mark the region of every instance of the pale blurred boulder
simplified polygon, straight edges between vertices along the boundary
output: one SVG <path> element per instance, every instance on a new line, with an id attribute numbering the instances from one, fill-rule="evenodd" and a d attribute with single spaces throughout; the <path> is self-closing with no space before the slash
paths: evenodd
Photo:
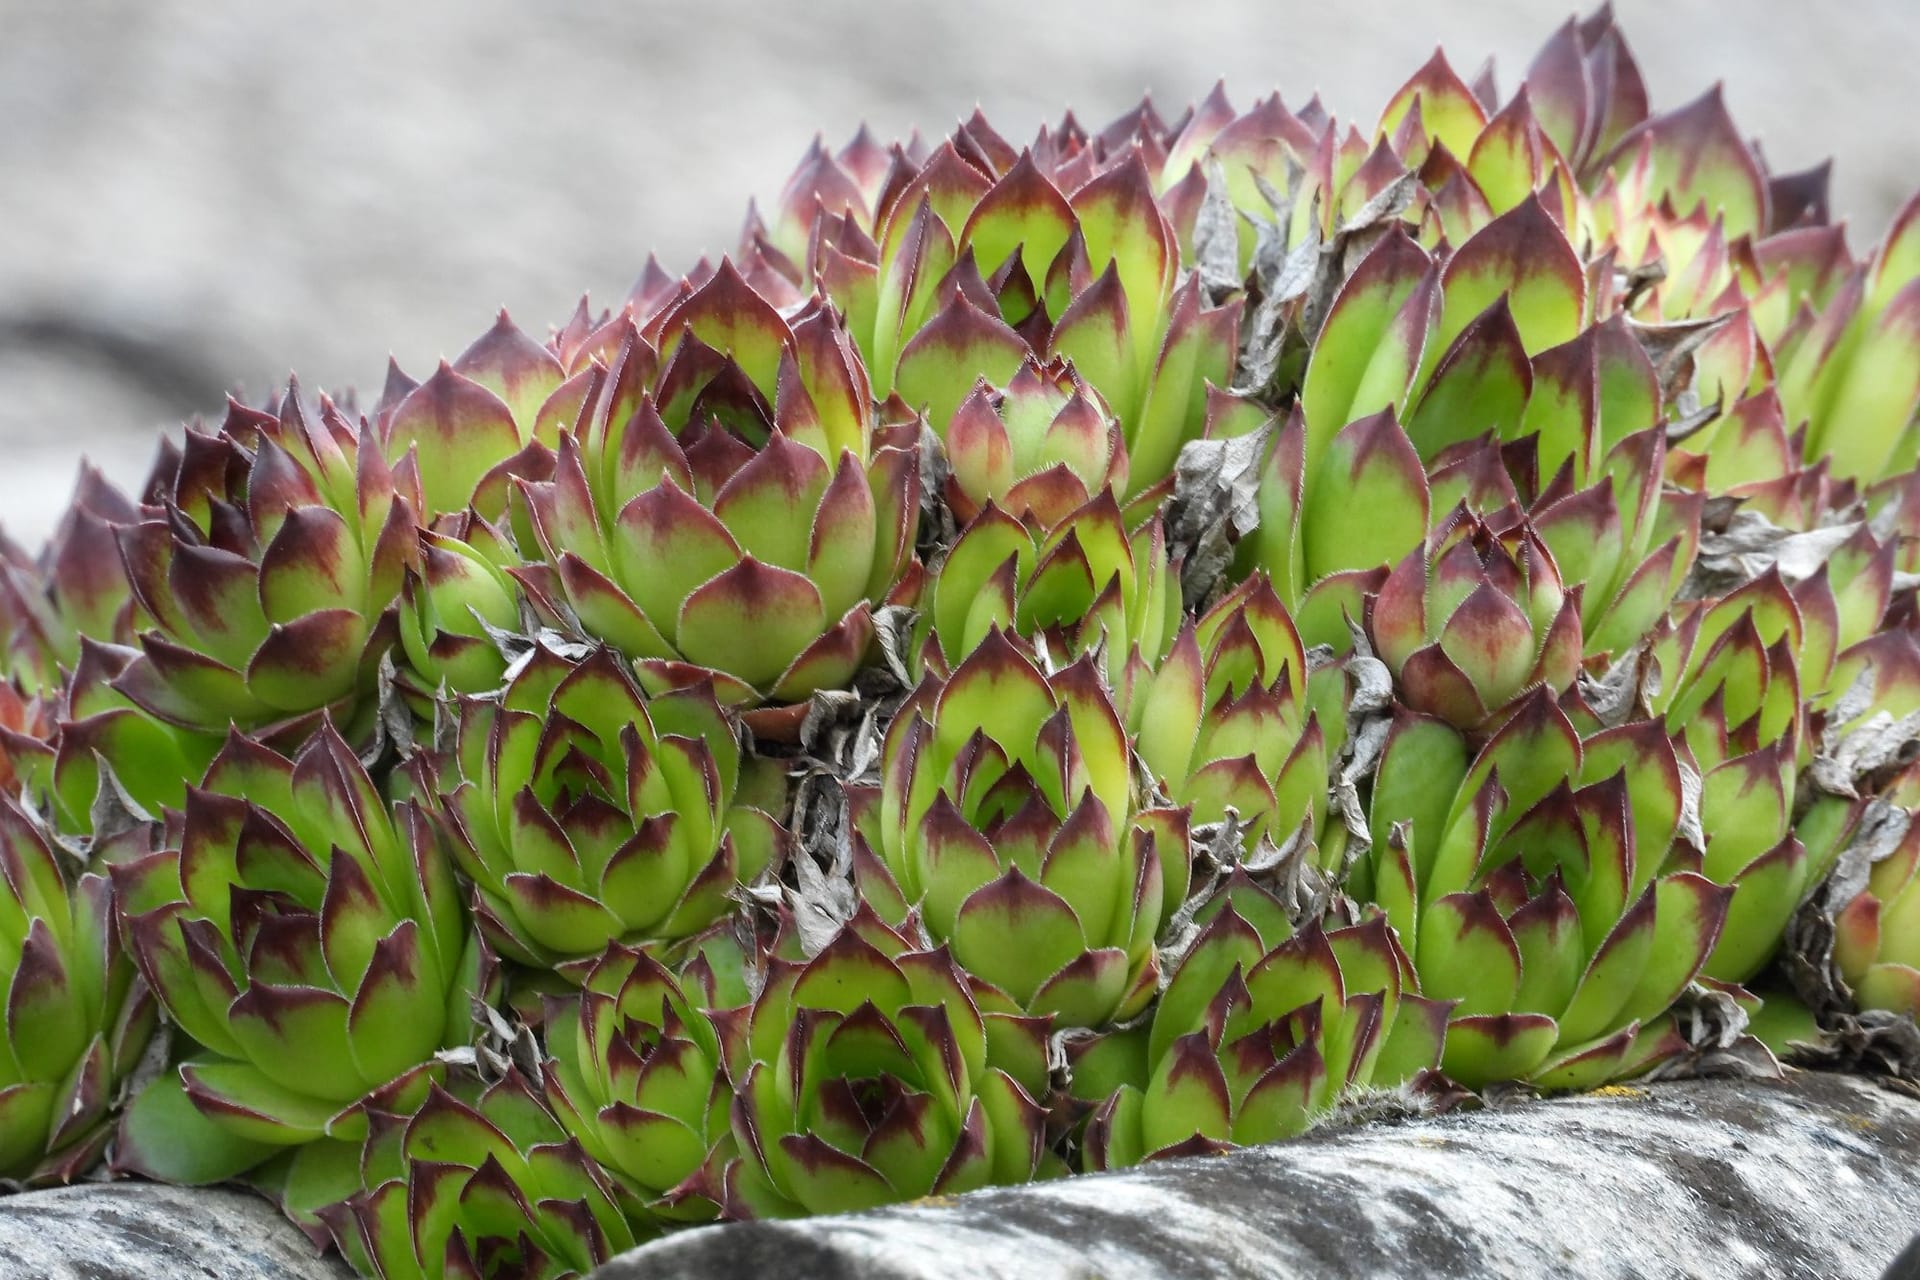
<path id="1" fill-rule="evenodd" d="M 503 302 L 532 332 L 562 317 L 583 289 L 605 300 L 621 295 L 652 248 L 671 269 L 731 246 L 748 193 L 773 194 L 816 128 L 838 141 L 867 119 L 882 136 L 944 129 L 979 103 L 1013 137 L 1073 106 L 1085 121 L 1116 115 L 1148 87 L 1173 111 L 1223 77 L 1240 103 L 1277 86 L 1296 104 L 1317 88 L 1335 112 L 1367 114 L 1442 40 L 1469 74 L 1491 53 L 1509 87 L 1563 11 L 1531 0 L 1378 0 L 1361 6 L 1287 0 L 980 0 L 960 6 L 827 0 L 530 6 L 513 0 L 423 0 L 409 5 L 225 0 L 0 0 L 0 450 L 0 523 L 30 539 L 48 530 L 82 448 L 122 480 L 140 475 L 157 426 L 217 409 L 232 382 L 259 392 L 294 368 L 308 385 L 376 384 L 389 351 L 415 371 L 461 349 Z M 1760 134 L 1777 166 L 1796 169 L 1839 150 L 1835 204 L 1873 232 L 1920 177 L 1914 65 L 1920 58 L 1920 7 L 1907 0 L 1856 0 L 1843 6 L 1760 0 L 1733 6 L 1622 0 L 1618 9 L 1658 104 L 1675 105 L 1722 77 L 1737 119 Z"/>

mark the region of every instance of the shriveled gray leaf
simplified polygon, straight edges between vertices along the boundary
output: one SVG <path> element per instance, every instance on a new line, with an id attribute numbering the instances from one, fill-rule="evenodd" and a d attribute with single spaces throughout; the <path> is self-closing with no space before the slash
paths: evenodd
<path id="1" fill-rule="evenodd" d="M 1725 988 L 1698 982 L 1690 984 L 1671 1008 L 1675 1026 L 1689 1047 L 1683 1052 L 1658 1064 L 1643 1078 L 1650 1080 L 1726 1077 L 1774 1079 L 1783 1075 L 1781 1064 L 1765 1044 L 1749 1032 L 1749 1016 L 1744 1006 Z"/>
<path id="2" fill-rule="evenodd" d="M 1781 963 L 1797 995 L 1812 1012 L 1823 1033 L 1820 1045 L 1796 1047 L 1792 1060 L 1821 1067 L 1872 1071 L 1920 1083 L 1920 1027 L 1911 1015 L 1854 1008 L 1854 995 L 1834 959 L 1835 915 L 1865 888 L 1873 862 L 1888 856 L 1906 836 L 1911 817 L 1905 811 L 1876 797 L 1869 801 L 1861 821 L 1827 877 L 1800 906 L 1788 924 Z"/>
<path id="3" fill-rule="evenodd" d="M 1410 206 L 1418 188 L 1417 175 L 1410 170 L 1402 173 L 1369 200 L 1348 220 L 1339 226 L 1338 231 L 1341 236 L 1350 236 L 1372 229 L 1397 218 Z"/>
<path id="4" fill-rule="evenodd" d="M 157 819 L 135 800 L 127 790 L 106 758 L 96 750 L 94 754 L 99 783 L 90 812 L 91 837 L 85 841 L 87 855 L 95 847 L 113 842 L 117 837 L 144 828 L 151 828 Z M 62 842 L 70 851 L 73 847 Z"/>
<path id="5" fill-rule="evenodd" d="M 1780 528 L 1757 511 L 1743 509 L 1733 512 L 1723 529 L 1703 533 L 1696 558 L 1678 595 L 1682 600 L 1711 598 L 1727 594 L 1774 568 L 1790 586 L 1813 576 L 1860 527 L 1858 523 L 1834 525 L 1805 532 L 1794 532 Z"/>
<path id="6" fill-rule="evenodd" d="M 1242 282 L 1239 271 L 1239 221 L 1228 193 L 1224 171 L 1217 160 L 1209 160 L 1206 191 L 1197 211 L 1193 233 L 1195 263 L 1203 285 L 1217 302 L 1238 289 Z"/>
<path id="7" fill-rule="evenodd" d="M 1672 322 L 1647 324 L 1628 319 L 1628 328 L 1654 365 L 1664 399 L 1670 401 L 1689 385 L 1692 375 L 1692 355 L 1696 350 L 1729 322 L 1738 313 L 1730 311 L 1713 317 Z"/>
<path id="8" fill-rule="evenodd" d="M 1578 688 L 1588 707 L 1604 727 L 1614 728 L 1634 720 L 1645 719 L 1651 714 L 1648 699 L 1650 695 L 1647 685 L 1647 650 L 1643 644 L 1636 646 L 1616 660 L 1601 677 L 1595 678 L 1583 672 L 1578 676 Z"/>
<path id="9" fill-rule="evenodd" d="M 1234 543 L 1257 527 L 1259 471 L 1275 427 L 1271 421 L 1253 432 L 1225 439 L 1194 440 L 1183 446 L 1176 463 L 1175 486 L 1167 517 L 1169 552 L 1182 560 L 1182 599 L 1188 611 L 1198 611 L 1213 597 L 1233 557 Z"/>

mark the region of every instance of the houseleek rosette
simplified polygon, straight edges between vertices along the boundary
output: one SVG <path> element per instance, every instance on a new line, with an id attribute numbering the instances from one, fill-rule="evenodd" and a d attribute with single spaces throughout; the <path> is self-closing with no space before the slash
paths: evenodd
<path id="1" fill-rule="evenodd" d="M 787 233 L 784 268 L 793 282 L 816 281 L 847 319 L 880 395 L 897 395 L 906 406 L 942 423 L 982 375 L 998 385 L 1011 376 L 1025 355 L 1068 358 L 1119 419 L 1131 463 L 1124 498 L 1151 489 L 1170 474 L 1181 445 L 1205 432 L 1208 386 L 1225 387 L 1232 377 L 1239 308 L 1210 305 L 1197 275 L 1180 276 L 1180 237 L 1156 197 L 1153 176 L 1166 139 L 1128 137 L 1122 128 L 1108 146 L 1065 134 L 1045 136 L 1029 149 L 1015 150 L 976 115 L 947 140 L 914 158 L 899 150 L 871 190 L 848 170 L 866 167 L 862 158 L 809 155 L 785 193 L 775 226 L 795 227 L 807 216 L 819 219 L 810 237 Z"/>
<path id="2" fill-rule="evenodd" d="M 1119 425 L 1069 362 L 1058 360 L 1042 364 L 1027 356 L 1003 389 L 995 390 L 983 378 L 956 409 L 942 432 L 951 470 L 947 491 L 948 505 L 962 522 L 972 520 L 989 500 L 1008 514 L 1046 528 L 1060 523 L 1103 489 L 1124 490 L 1128 460 Z"/>
<path id="3" fill-rule="evenodd" d="M 236 732 L 168 825 L 165 849 L 113 867 L 128 942 L 169 1018 L 206 1051 L 180 1066 L 180 1084 L 199 1111 L 235 1136 L 289 1147 L 326 1135 L 352 1139 L 364 1132 L 365 1118 L 355 1105 L 378 1089 L 416 1099 L 441 1048 L 467 1043 L 474 999 L 484 994 L 489 961 L 461 902 L 451 862 L 435 829 L 412 802 L 389 808 L 352 752 L 331 728 L 323 728 L 290 760 Z"/>
<path id="4" fill-rule="evenodd" d="M 0 674 L 28 693 L 51 695 L 77 662 L 84 637 L 120 644 L 131 641 L 135 624 L 132 594 L 116 548 L 114 526 L 138 521 L 139 510 L 90 465 L 83 465 L 74 493 L 51 536 L 37 555 L 25 554 L 0 535 Z"/>
<path id="5" fill-rule="evenodd" d="M 508 533 L 470 510 L 446 522 L 445 530 L 421 530 L 418 566 L 410 567 L 403 582 L 397 615 L 401 651 L 417 686 L 413 691 L 423 710 L 434 693 L 475 694 L 499 688 L 508 665 L 494 635 L 520 630 L 522 595 L 508 572 L 522 563 Z"/>
<path id="6" fill-rule="evenodd" d="M 6 998 L 0 1043 L 0 1177 L 34 1182 L 71 1180 L 95 1165 L 111 1133 L 109 1118 L 123 1085 L 144 1052 L 155 1021 L 155 1003 L 118 938 L 113 919 L 112 888 L 106 876 L 88 872 L 69 886 L 41 832 L 11 798 L 0 798 L 0 983 Z"/>
<path id="7" fill-rule="evenodd" d="M 988 1065 L 988 1031 L 967 979 L 945 948 L 922 951 L 863 907 L 810 960 L 772 960 L 763 987 L 729 1049 L 729 1077 L 733 1083 L 732 1129 L 740 1154 L 726 1170 L 727 1212 L 735 1217 L 780 1217 L 853 1210 L 935 1194 L 950 1194 L 1032 1178 L 1042 1153 L 1042 1109 L 1004 1069 Z"/>
<path id="8" fill-rule="evenodd" d="M 861 365 L 833 315 L 817 306 L 788 323 L 727 265 L 661 320 L 664 356 L 632 329 L 596 383 L 574 431 L 562 437 L 553 480 L 522 484 L 532 530 L 520 549 L 543 548 L 551 575 L 521 575 L 554 613 L 564 606 L 587 632 L 640 661 L 643 678 L 655 688 L 709 677 L 727 704 L 803 700 L 817 690 L 842 686 L 863 661 L 872 635 L 871 608 L 888 597 L 911 558 L 919 507 L 919 459 L 913 430 L 876 432 Z"/>
<path id="9" fill-rule="evenodd" d="M 1461 510 L 1389 573 L 1373 603 L 1370 621 L 1375 651 L 1393 672 L 1409 706 L 1468 730 L 1486 725 L 1530 689 L 1543 686 L 1556 693 L 1570 686 L 1579 670 L 1581 639 L 1578 594 L 1564 591 L 1557 565 L 1539 537 L 1526 523 L 1499 533 L 1473 514 Z"/>
<path id="10" fill-rule="evenodd" d="M 1873 865 L 1865 888 L 1835 916 L 1834 958 L 1860 1009 L 1884 1010 L 1920 1018 L 1920 840 L 1911 831 L 1890 856 Z"/>
<path id="11" fill-rule="evenodd" d="M 219 736 L 170 724 L 154 717 L 119 688 L 117 681 L 141 656 L 137 649 L 81 638 L 78 660 L 59 691 L 30 700 L 21 710 L 31 719 L 19 729 L 0 725 L 0 740 L 25 793 L 59 831 L 77 835 L 92 835 L 95 811 L 103 801 L 115 808 L 125 799 L 150 814 L 183 804 L 188 786 L 202 774 L 223 740 Z"/>
<path id="12" fill-rule="evenodd" d="M 1294 928 L 1280 902 L 1237 872 L 1216 901 L 1201 933 L 1176 967 L 1147 1024 L 1081 1049 L 1073 1065 L 1073 1091 L 1082 1097 L 1119 1081 L 1090 1116 L 1085 1138 L 1089 1168 L 1119 1168 L 1153 1157 L 1216 1152 L 1228 1147 L 1277 1141 L 1301 1133 L 1350 1092 L 1399 1085 L 1439 1066 L 1451 1003 L 1418 995 L 1414 968 L 1384 917 L 1376 915 L 1358 925 Z"/>
<path id="13" fill-rule="evenodd" d="M 951 669 L 998 627 L 1046 644 L 1052 652 L 1079 656 L 1103 648 L 1118 660 L 1137 649 L 1151 662 L 1158 662 L 1178 633 L 1181 602 L 1178 576 L 1168 554 L 1164 522 L 1157 514 L 1131 530 L 1111 490 L 1103 490 L 1056 524 L 1038 527 L 1024 522 L 990 501 L 961 533 L 931 583 L 931 603 L 921 617 L 919 662 L 931 670 Z"/>
<path id="14" fill-rule="evenodd" d="M 729 1116 L 732 1094 L 718 1033 L 702 1008 L 706 994 L 698 985 L 686 984 L 643 950 L 612 945 L 585 973 L 578 996 L 550 1008 L 545 1038 L 550 1056 L 543 1066 L 544 1093 L 554 1113 L 612 1179 L 632 1213 L 672 1221 L 712 1217 L 721 1201 L 725 1162 L 733 1157 Z"/>
<path id="15" fill-rule="evenodd" d="M 1163 921 L 1184 895 L 1189 875 L 1185 812 L 1137 805 L 1127 736 L 1095 665 L 1085 658 L 1049 676 L 1006 634 L 996 629 L 944 681 L 929 677 L 897 716 L 884 744 L 881 786 L 856 793 L 856 870 L 864 897 L 892 920 L 914 908 L 931 937 L 947 945 L 966 972 L 995 985 L 1028 1014 L 1052 1014 L 1061 1025 L 1093 1027 L 1140 1011 L 1152 997 L 1158 972 L 1154 942 Z"/>
<path id="16" fill-rule="evenodd" d="M 325 709 L 349 719 L 373 688 L 378 658 L 392 640 L 390 607 L 414 552 L 417 504 L 365 428 L 355 430 L 330 402 L 316 413 L 303 404 L 297 388 L 289 390 L 277 417 L 234 405 L 218 435 L 188 430 L 173 473 L 163 477 L 159 500 L 141 521 L 116 529 L 134 599 L 154 624 L 139 634 L 140 653 L 115 680 L 115 687 L 156 718 L 185 728 L 220 733 L 231 723 L 249 731 L 272 727 Z"/>
<path id="17" fill-rule="evenodd" d="M 578 1280 L 637 1242 L 605 1176 L 516 1073 L 483 1090 L 462 1086 L 456 1093 L 435 1083 L 412 1113 L 374 1112 L 359 1163 L 359 1190 L 319 1211 L 343 1254 L 361 1274 L 383 1280 L 482 1280 L 509 1276 L 524 1280 Z"/>
<path id="18" fill-rule="evenodd" d="M 1401 710 L 1386 743 L 1375 782 L 1370 819 L 1375 837 L 1368 896 L 1382 906 L 1413 959 L 1422 995 L 1457 1001 L 1448 1029 L 1443 1069 L 1468 1087 L 1524 1078 L 1543 1088 L 1582 1088 L 1643 1070 L 1674 1051 L 1679 1040 L 1665 1013 L 1706 964 L 1723 932 L 1731 890 L 1694 871 L 1672 868 L 1684 803 L 1681 767 L 1662 725 L 1644 720 L 1583 738 L 1542 688 L 1530 695 L 1476 753 L 1459 732 L 1438 719 Z"/>
<path id="19" fill-rule="evenodd" d="M 776 862 L 785 835 L 765 807 L 781 808 L 783 784 L 775 765 L 743 755 L 738 728 L 704 683 L 645 698 L 627 667 L 612 650 L 597 649 L 577 664 L 537 647 L 497 696 L 463 700 L 453 750 L 419 765 L 422 791 L 440 797 L 431 809 L 455 860 L 474 886 L 474 914 L 498 953 L 533 966 L 560 967 L 599 956 L 610 941 L 662 941 L 696 934 L 732 909 L 732 893 Z"/>
<path id="20" fill-rule="evenodd" d="M 1123 676 L 1128 728 L 1141 761 L 1176 803 L 1192 806 L 1193 822 L 1216 822 L 1234 810 L 1253 838 L 1268 834 L 1280 842 L 1304 828 L 1311 838 L 1326 817 L 1328 749 L 1309 685 L 1306 653 L 1294 624 L 1265 575 L 1258 575 L 1223 597 L 1196 623 L 1186 624 L 1166 657 L 1152 670 L 1136 651 Z"/>

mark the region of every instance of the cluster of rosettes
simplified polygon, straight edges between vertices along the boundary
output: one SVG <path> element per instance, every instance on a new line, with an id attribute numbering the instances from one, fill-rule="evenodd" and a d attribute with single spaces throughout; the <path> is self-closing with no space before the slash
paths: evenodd
<path id="1" fill-rule="evenodd" d="M 1823 171 L 1770 175 L 1714 94 L 1659 116 L 1606 12 L 1557 31 L 1509 97 L 1433 58 L 1365 131 L 1271 97 L 1237 113 L 1219 90 L 1171 123 L 1146 104 L 1097 133 L 1069 118 L 1016 147 L 976 114 L 941 142 L 814 148 L 735 254 L 675 279 L 653 264 L 615 312 L 578 311 L 542 343 L 506 318 L 419 384 L 394 367 L 377 403 L 288 391 L 171 440 L 136 501 L 89 473 L 45 551 L 0 550 L 0 1177 L 65 1180 L 95 1165 L 188 1183 L 249 1177 L 370 1276 L 569 1277 L 676 1223 L 839 1210 L 1292 1136 L 1380 1090 L 1444 1099 L 1498 1085 L 1565 1091 L 1676 1068 L 1754 1025 L 1872 1040 L 1920 1009 L 1920 264 L 1920 198 L 1862 258 L 1828 218 Z M 136 1073 L 158 1012 L 173 1027 L 162 1071 Z"/>

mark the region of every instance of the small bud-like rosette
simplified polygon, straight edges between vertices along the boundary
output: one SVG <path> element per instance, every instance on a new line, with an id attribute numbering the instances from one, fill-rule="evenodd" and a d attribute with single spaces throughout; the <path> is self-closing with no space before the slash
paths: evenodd
<path id="1" fill-rule="evenodd" d="M 947 949 L 922 950 L 863 908 L 806 962 L 771 960 L 764 987 L 729 1049 L 729 1070 L 735 1089 L 731 1124 L 740 1155 L 726 1170 L 727 1211 L 735 1217 L 781 1217 L 855 1210 L 937 1194 L 954 1194 L 996 1183 L 1018 1183 L 1032 1178 L 1041 1158 L 1043 1109 L 1003 1068 L 989 1064 L 987 1022 Z"/>
<path id="2" fill-rule="evenodd" d="M 96 1164 L 111 1133 L 110 1113 L 146 1046 L 155 1021 L 155 1003 L 118 938 L 112 917 L 112 889 L 106 877 L 88 872 L 69 888 L 44 837 L 11 799 L 0 798 L 0 987 L 6 996 L 0 1038 L 0 1178 L 66 1183 Z"/>
<path id="3" fill-rule="evenodd" d="M 136 600 L 154 624 L 139 635 L 140 652 L 113 685 L 159 720 L 218 734 L 231 724 L 250 731 L 276 727 L 326 709 L 348 720 L 373 688 L 378 659 L 392 639 L 390 606 L 415 550 L 416 501 L 408 493 L 410 468 L 391 468 L 368 429 L 354 429 L 331 402 L 311 411 L 290 388 L 277 417 L 232 405 L 226 423 L 216 436 L 188 430 L 174 471 L 143 520 L 117 528 L 120 550 Z"/>
<path id="4" fill-rule="evenodd" d="M 522 563 L 508 533 L 470 511 L 445 522 L 446 530 L 421 530 L 418 564 L 408 570 L 401 591 L 398 615 L 401 650 L 413 678 L 411 690 L 425 715 L 433 694 L 475 694 L 499 688 L 508 664 L 495 636 L 519 630 L 522 621 L 521 594 L 509 571 Z"/>
<path id="5" fill-rule="evenodd" d="M 1678 605 L 1647 639 L 1648 653 L 1663 675 L 1658 688 L 1649 691 L 1648 704 L 1672 732 L 1682 734 L 1701 763 L 1710 765 L 1735 754 L 1787 738 L 1796 741 L 1804 731 L 1799 654 L 1806 638 L 1805 619 L 1777 572 L 1771 570 L 1718 600 Z M 1826 666 L 1833 663 L 1831 648 L 1827 648 Z"/>
<path id="6" fill-rule="evenodd" d="M 1128 464 L 1119 424 L 1068 362 L 1056 360 L 1043 365 L 1029 356 L 1001 391 L 981 379 L 954 413 L 943 434 L 951 470 L 946 495 L 950 507 L 961 522 L 971 521 L 989 501 L 1015 517 L 1044 528 L 1058 525 L 1103 489 L 1124 490 Z"/>
<path id="7" fill-rule="evenodd" d="M 1046 644 L 1051 652 L 1075 657 L 1103 648 L 1117 663 L 1138 650 L 1149 663 L 1157 663 L 1179 632 L 1181 606 L 1179 573 L 1168 554 L 1164 522 L 1156 513 L 1131 530 L 1111 490 L 1103 490 L 1056 525 L 1035 528 L 990 502 L 955 541 L 931 586 L 931 606 L 921 616 L 918 661 L 934 671 L 952 668 L 998 627 Z"/>
<path id="8" fill-rule="evenodd" d="M 1502 1080 L 1527 1080 L 1544 1089 L 1588 1088 L 1644 1070 L 1684 1045 L 1666 1012 L 1713 955 L 1734 891 L 1692 870 L 1673 870 L 1684 803 L 1681 763 L 1658 722 L 1635 722 L 1582 739 L 1543 688 L 1529 695 L 1476 754 L 1458 730 L 1435 718 L 1401 709 L 1384 747 L 1373 795 L 1371 864 L 1353 886 L 1382 906 L 1414 962 L 1422 995 L 1455 1001 L 1442 1065 L 1449 1076 L 1473 1089 Z"/>
<path id="9" fill-rule="evenodd" d="M 141 657 L 138 649 L 101 643 L 83 635 L 75 667 L 59 691 L 21 700 L 15 691 L 0 692 L 0 750 L 17 781 L 16 791 L 23 791 L 58 831 L 91 836 L 100 805 L 117 808 L 127 801 L 149 814 L 183 804 L 188 787 L 204 773 L 222 738 L 159 721 L 117 688 L 117 679 Z"/>
<path id="10" fill-rule="evenodd" d="M 881 787 L 856 791 L 856 874 L 864 897 L 896 922 L 913 907 L 934 939 L 949 945 L 967 973 L 993 984 L 1028 1014 L 1053 1015 L 1060 1025 L 1093 1027 L 1139 1012 L 1152 997 L 1158 972 L 1154 941 L 1164 920 L 1184 897 L 1190 871 L 1184 811 L 1137 806 L 1127 735 L 1093 662 L 1086 658 L 1048 676 L 1005 633 L 995 630 L 944 681 L 928 679 L 896 718 L 885 743 Z"/>
<path id="11" fill-rule="evenodd" d="M 550 614 L 566 610 L 582 629 L 639 661 L 643 680 L 656 689 L 708 677 L 725 703 L 792 702 L 846 683 L 865 658 L 873 635 L 872 608 L 888 599 L 911 560 L 920 502 L 918 439 L 913 428 L 875 430 L 865 374 L 837 316 L 816 303 L 788 322 L 725 262 L 711 280 L 655 316 L 643 333 L 629 322 L 607 368 L 596 367 L 577 426 L 561 438 L 553 480 L 521 485 L 531 529 L 520 548 L 544 550 L 547 572 L 521 575 Z"/>
<path id="12" fill-rule="evenodd" d="M 1529 522 L 1551 554 L 1566 588 L 1580 590 L 1583 649 L 1589 655 L 1625 655 L 1661 620 L 1685 580 L 1698 550 L 1703 493 L 1662 490 L 1661 479 L 1665 453 L 1663 434 L 1657 427 L 1625 438 L 1608 456 L 1603 474 L 1586 488 L 1573 488 L 1573 467 L 1564 467 L 1533 503 Z"/>
<path id="13" fill-rule="evenodd" d="M 612 945 L 586 973 L 578 996 L 549 1007 L 545 1038 L 550 1056 L 542 1067 L 546 1098 L 560 1121 L 612 1178 L 634 1214 L 668 1220 L 699 1220 L 713 1216 L 720 1206 L 725 1162 L 733 1157 L 729 1117 L 733 1091 L 726 1077 L 719 1034 L 701 1006 L 708 994 L 696 985 L 690 991 L 665 967 L 641 950 Z"/>
<path id="14" fill-rule="evenodd" d="M 474 886 L 473 907 L 480 926 L 498 954 L 535 967 L 564 967 L 599 956 L 611 941 L 650 942 L 690 937 L 732 911 L 734 892 L 778 862 L 786 836 L 768 810 L 782 808 L 784 783 L 775 762 L 743 756 L 739 729 L 705 683 L 645 698 L 619 655 L 603 647 L 576 664 L 536 647 L 498 696 L 463 699 L 452 751 L 421 765 L 422 790 L 439 796 L 432 811 L 456 860 Z"/>
<path id="15" fill-rule="evenodd" d="M 474 999 L 482 994 L 487 961 L 438 834 L 412 802 L 389 808 L 343 739 L 324 727 L 291 761 L 236 732 L 166 829 L 166 849 L 113 867 L 130 945 L 169 1018 L 206 1051 L 181 1065 L 177 1084 L 204 1115 L 237 1136 L 264 1144 L 295 1145 L 326 1135 L 353 1139 L 364 1133 L 365 1119 L 354 1105 L 377 1089 L 417 1098 L 437 1050 L 467 1043 Z"/>
<path id="16" fill-rule="evenodd" d="M 1874 865 L 1865 888 L 1835 916 L 1834 958 L 1860 1010 L 1884 1010 L 1920 1018 L 1920 838 L 1913 826 L 1892 855 Z"/>
<path id="17" fill-rule="evenodd" d="M 1581 642 L 1578 591 L 1565 592 L 1550 551 L 1526 522 L 1501 533 L 1462 509 L 1388 574 L 1371 606 L 1370 627 L 1374 649 L 1392 671 L 1408 705 L 1468 731 L 1488 724 L 1529 690 L 1542 686 L 1557 694 L 1571 685 L 1580 668 Z"/>
<path id="18" fill-rule="evenodd" d="M 457 1094 L 435 1083 L 411 1114 L 373 1111 L 357 1172 L 358 1190 L 318 1210 L 339 1249 L 360 1274 L 382 1280 L 464 1280 L 506 1276 L 535 1280 L 577 1280 L 637 1243 L 607 1179 L 516 1072 L 483 1091 L 463 1086 Z"/>
<path id="19" fill-rule="evenodd" d="M 1310 842 L 1325 822 L 1328 791 L 1327 743 L 1309 686 L 1306 653 L 1294 624 L 1263 573 L 1227 594 L 1196 623 L 1188 622 L 1156 671 L 1135 653 L 1122 675 L 1128 727 L 1140 759 L 1176 803 L 1191 806 L 1194 823 L 1220 822 L 1231 809 L 1247 828 L 1249 839 L 1271 836 L 1278 842 L 1304 830 Z M 1325 667 L 1319 682 L 1336 686 L 1321 693 L 1344 694 L 1338 671 Z"/>
<path id="20" fill-rule="evenodd" d="M 1234 872 L 1198 915 L 1203 928 L 1175 969 L 1148 1022 L 1073 1045 L 1072 1088 L 1076 1096 L 1097 1102 L 1085 1130 L 1086 1162 L 1090 1169 L 1120 1168 L 1151 1158 L 1208 1153 L 1295 1136 L 1329 1112 L 1347 1091 L 1405 1084 L 1438 1067 L 1451 1003 L 1419 997 L 1413 967 L 1384 918 L 1376 915 L 1355 926 L 1294 928 L 1283 905 L 1241 871 Z"/>
<path id="21" fill-rule="evenodd" d="M 130 643 L 136 625 L 131 593 L 115 543 L 114 526 L 138 521 L 139 510 L 90 465 L 83 465 L 75 492 L 51 537 L 37 556 L 26 554 L 0 534 L 0 677 L 12 681 L 26 694 L 53 694 L 78 661 L 83 636 L 116 643 Z"/>

